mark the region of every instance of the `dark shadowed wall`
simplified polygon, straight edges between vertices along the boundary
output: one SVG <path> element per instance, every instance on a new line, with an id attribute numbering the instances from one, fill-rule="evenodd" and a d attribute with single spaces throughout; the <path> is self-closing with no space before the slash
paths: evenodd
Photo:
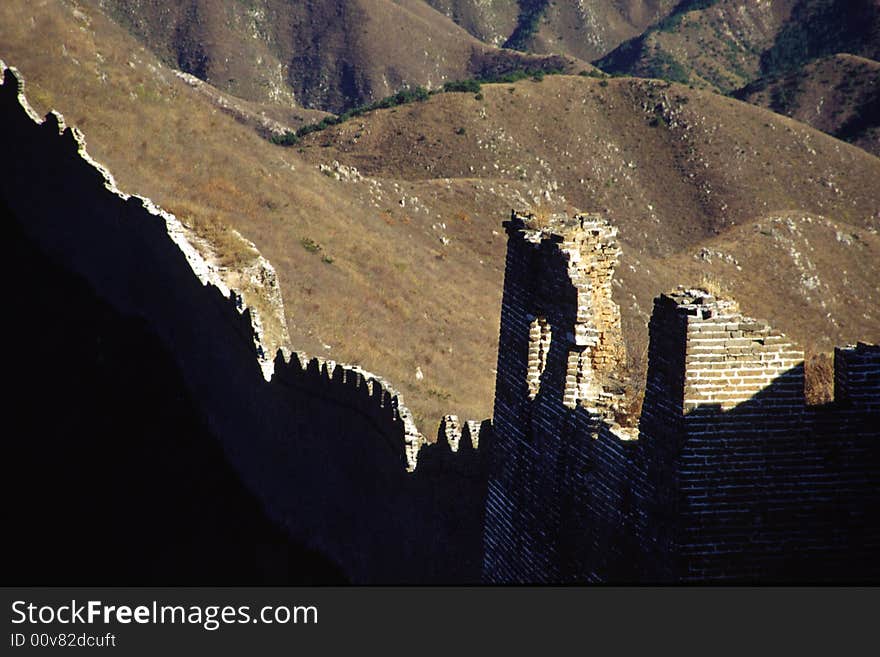
<path id="1" fill-rule="evenodd" d="M 109 176 L 88 160 L 80 139 L 52 113 L 41 123 L 27 111 L 16 75 L 7 68 L 0 92 L 0 202 L 4 207 L 4 230 L 30 267 L 7 272 L 19 299 L 44 298 L 40 315 L 19 316 L 1 347 L 8 352 L 4 371 L 9 381 L 30 381 L 6 411 L 21 427 L 9 454 L 11 495 L 26 486 L 56 500 L 54 507 L 33 503 L 18 515 L 32 529 L 15 537 L 20 555 L 45 550 L 47 543 L 73 543 L 78 554 L 100 553 L 111 545 L 134 556 L 123 563 L 90 559 L 88 569 L 111 583 L 121 572 L 132 576 L 126 583 L 263 581 L 450 582 L 478 580 L 482 537 L 481 514 L 457 512 L 462 500 L 482 510 L 483 486 L 472 474 L 479 452 L 410 474 L 415 433 L 399 397 L 383 380 L 327 362 L 276 358 L 273 377 L 267 382 L 258 359 L 261 346 L 250 314 L 187 243 L 177 220 L 144 200 L 118 192 Z M 104 519 L 109 530 L 53 533 L 46 519 L 61 516 L 66 529 Z M 17 574 L 26 582 L 43 572 L 42 560 L 25 561 Z M 111 499 L 106 515 L 95 500 L 104 490 Z M 77 582 L 77 570 L 61 566 L 55 572 Z M 226 571 L 238 553 L 249 564 Z M 41 452 L 52 467 L 38 467 Z M 75 362 L 77 374 L 64 369 Z"/>
<path id="2" fill-rule="evenodd" d="M 693 581 L 851 582 L 880 580 L 880 347 L 862 344 L 835 351 L 836 400 L 822 407 L 807 406 L 803 397 L 803 351 L 764 323 L 741 316 L 733 302 L 716 299 L 704 291 L 685 291 L 657 297 L 649 327 L 650 341 L 646 391 L 638 432 L 619 429 L 595 400 L 583 399 L 574 409 L 566 403 L 575 375 L 567 368 L 565 355 L 576 343 L 579 315 L 570 266 L 561 249 L 563 239 L 553 225 L 535 231 L 516 216 L 507 224 L 508 239 L 486 515 L 484 577 L 490 582 Z"/>

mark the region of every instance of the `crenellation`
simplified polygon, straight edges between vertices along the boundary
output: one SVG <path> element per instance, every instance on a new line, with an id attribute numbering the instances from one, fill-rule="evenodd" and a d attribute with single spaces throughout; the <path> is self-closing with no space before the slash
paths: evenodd
<path id="1" fill-rule="evenodd" d="M 860 342 L 855 345 L 836 348 L 834 354 L 834 390 L 835 400 L 842 405 L 866 407 L 872 412 L 880 411 L 880 345 L 871 345 Z"/>
<path id="2" fill-rule="evenodd" d="M 262 317 L 233 289 L 227 287 L 216 266 L 195 247 L 201 245 L 176 218 L 147 199 L 120 192 L 108 171 L 89 157 L 82 134 L 53 112 L 41 120 L 27 105 L 18 73 L 0 63 L 0 124 L 6 157 L 0 157 L 0 221 L 16 247 L 35 253 L 34 261 L 80 283 L 90 304 L 122 319 L 120 326 L 138 325 L 180 380 L 171 392 L 190 405 L 207 442 L 217 450 L 230 476 L 253 496 L 252 504 L 282 541 L 321 553 L 351 582 L 476 582 L 479 577 L 481 526 L 486 484 L 485 451 L 473 447 L 492 444 L 490 422 L 468 422 L 462 427 L 458 452 L 432 469 L 428 446 L 400 394 L 388 381 L 358 367 L 307 355 L 284 346 L 272 350 L 264 337 Z M 256 266 L 268 281 L 276 280 L 271 265 L 260 259 Z M 91 325 L 102 318 L 75 316 L 69 319 Z M 106 370 L 98 366 L 91 376 L 100 378 Z"/>

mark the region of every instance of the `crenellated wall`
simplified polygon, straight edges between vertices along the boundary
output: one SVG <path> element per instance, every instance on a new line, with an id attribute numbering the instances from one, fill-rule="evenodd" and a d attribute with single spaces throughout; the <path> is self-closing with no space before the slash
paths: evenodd
<path id="1" fill-rule="evenodd" d="M 609 291 L 603 303 L 584 304 L 581 281 L 561 252 L 575 231 L 584 245 L 578 251 L 607 254 L 583 271 L 610 281 L 617 255 L 601 220 L 555 219 L 538 229 L 516 214 L 510 222 L 500 334 L 494 427 L 486 512 L 484 576 L 490 582 L 641 581 L 878 581 L 880 572 L 880 347 L 861 344 L 835 351 L 836 401 L 818 408 L 804 404 L 803 351 L 764 322 L 743 316 L 733 301 L 716 298 L 702 290 L 681 289 L 656 299 L 649 327 L 649 358 L 644 402 L 637 436 L 616 426 L 606 410 L 613 407 L 613 391 L 594 388 L 571 404 L 572 377 L 567 358 L 590 312 L 600 312 L 606 328 L 615 318 Z"/>
<path id="2" fill-rule="evenodd" d="M 261 339 L 261 321 L 223 281 L 192 245 L 182 224 L 147 200 L 120 192 L 109 173 L 89 157 L 81 134 L 52 112 L 42 121 L 28 106 L 18 74 L 0 63 L 0 125 L 3 147 L 0 159 L 0 196 L 5 232 L 14 232 L 67 276 L 81 278 L 105 307 L 146 327 L 180 373 L 193 409 L 237 476 L 275 524 L 293 540 L 337 564 L 343 576 L 355 582 L 477 581 L 480 572 L 481 520 L 485 481 L 473 478 L 483 452 L 447 460 L 441 470 L 417 464 L 425 442 L 399 394 L 386 381 L 360 369 L 295 353 L 269 354 Z M 80 459 L 90 458 L 114 468 L 113 451 L 72 455 L 70 465 L 75 470 Z M 60 446 L 67 438 L 58 427 L 58 435 L 37 435 L 26 438 Z M 53 487 L 35 472 L 21 485 Z M 480 513 L 446 513 L 464 501 Z M 71 323 L 89 320 L 72 315 L 58 318 L 58 330 Z M 18 340 L 9 336 L 4 348 L 19 349 Z M 31 345 L 43 353 L 51 344 Z M 228 500 L 217 498 L 214 503 L 221 508 Z M 149 491 L 139 503 L 149 506 Z M 64 356 L 58 353 L 58 366 L 63 368 Z M 28 335 L 25 317 L 21 335 Z M 87 531 L 76 540 L 88 541 Z"/>

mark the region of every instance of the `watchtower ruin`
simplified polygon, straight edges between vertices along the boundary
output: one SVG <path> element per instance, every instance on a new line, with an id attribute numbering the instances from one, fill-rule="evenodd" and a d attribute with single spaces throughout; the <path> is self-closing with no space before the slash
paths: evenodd
<path id="1" fill-rule="evenodd" d="M 615 373 L 622 359 L 619 313 L 611 297 L 611 281 L 619 253 L 614 229 L 601 219 L 581 216 L 540 221 L 516 213 L 507 224 L 508 240 L 484 535 L 484 579 L 493 582 L 678 581 L 835 581 L 880 579 L 880 353 L 880 346 L 861 344 L 835 351 L 835 401 L 822 406 L 807 406 L 804 396 L 803 350 L 765 322 L 744 316 L 732 300 L 717 298 L 704 290 L 683 288 L 656 298 L 649 326 L 649 358 L 644 402 L 637 432 L 621 430 L 612 419 L 619 396 Z"/>

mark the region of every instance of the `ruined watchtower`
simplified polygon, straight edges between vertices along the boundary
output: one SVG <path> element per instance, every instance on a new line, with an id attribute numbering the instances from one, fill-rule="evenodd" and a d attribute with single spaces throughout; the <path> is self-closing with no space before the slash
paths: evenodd
<path id="1" fill-rule="evenodd" d="M 542 396 L 558 398 L 566 408 L 573 409 L 580 403 L 595 408 L 610 409 L 615 401 L 616 373 L 624 358 L 619 309 L 612 297 L 612 276 L 621 252 L 616 240 L 617 230 L 599 217 L 556 215 L 544 219 L 514 213 L 505 225 L 509 237 L 501 327 L 497 392 L 503 393 L 509 403 L 533 401 Z"/>
<path id="2" fill-rule="evenodd" d="M 555 554 L 567 528 L 560 526 L 560 516 L 554 512 L 555 503 L 584 487 L 565 480 L 581 457 L 566 453 L 567 436 L 588 435 L 599 427 L 599 418 L 610 421 L 621 391 L 616 374 L 624 358 L 619 309 L 612 298 L 612 276 L 620 255 L 616 229 L 602 219 L 587 215 L 538 217 L 514 213 L 505 226 L 509 235 L 502 306 L 494 414 L 494 432 L 497 437 L 498 469 L 490 479 L 486 514 L 487 572 L 491 579 L 510 581 L 557 581 L 565 569 Z"/>
<path id="3" fill-rule="evenodd" d="M 880 577 L 880 448 L 880 348 L 865 343 L 835 351 L 835 401 L 815 408 L 805 403 L 803 349 L 765 322 L 742 315 L 736 303 L 699 289 L 683 288 L 656 297 L 649 327 L 649 355 L 644 402 L 637 433 L 620 430 L 613 420 L 617 394 L 616 370 L 623 358 L 618 310 L 611 297 L 611 279 L 619 254 L 614 229 L 599 219 L 580 216 L 544 220 L 515 214 L 506 224 L 509 236 L 501 320 L 492 443 L 485 510 L 483 576 L 487 582 L 778 581 L 877 581 Z"/>

